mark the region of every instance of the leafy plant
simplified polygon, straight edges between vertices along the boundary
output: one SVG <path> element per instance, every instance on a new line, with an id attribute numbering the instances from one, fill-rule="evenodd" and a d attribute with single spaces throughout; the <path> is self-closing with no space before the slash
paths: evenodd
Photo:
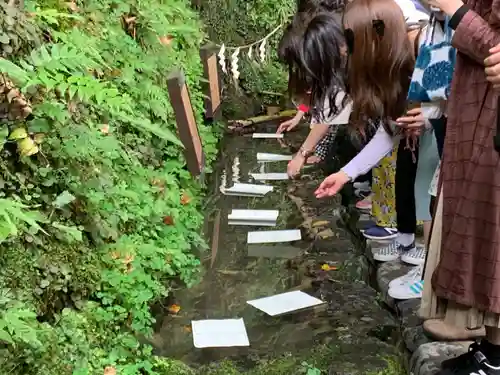
<path id="1" fill-rule="evenodd" d="M 26 0 L 24 10 L 9 3 L 0 5 L 0 249 L 0 367 L 5 373 L 33 375 L 70 374 L 190 374 L 190 369 L 175 362 L 154 357 L 150 347 L 139 342 L 137 338 L 150 335 L 154 321 L 149 305 L 166 297 L 174 284 L 191 285 L 197 281 L 200 264 L 190 250 L 206 246 L 200 234 L 203 217 L 201 210 L 202 186 L 192 179 L 186 167 L 165 80 L 170 70 L 181 67 L 185 74 L 208 165 L 216 156 L 219 127 L 203 125 L 202 118 L 204 96 L 200 89 L 202 71 L 198 50 L 204 37 L 198 16 L 189 6 L 189 0 L 90 0 L 86 1 Z"/>

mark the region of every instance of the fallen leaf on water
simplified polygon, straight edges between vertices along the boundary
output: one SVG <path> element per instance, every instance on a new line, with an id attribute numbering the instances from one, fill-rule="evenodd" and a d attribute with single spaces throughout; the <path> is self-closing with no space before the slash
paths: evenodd
<path id="1" fill-rule="evenodd" d="M 173 225 L 174 223 L 172 216 L 165 216 L 163 219 L 163 223 L 166 225 Z"/>
<path id="2" fill-rule="evenodd" d="M 104 370 L 104 375 L 116 375 L 117 373 L 116 368 L 115 368 L 111 366 L 107 366 Z"/>
<path id="3" fill-rule="evenodd" d="M 333 237 L 334 237 L 334 233 L 331 229 L 327 229 L 322 231 L 317 234 L 321 239 L 327 239 Z"/>
<path id="4" fill-rule="evenodd" d="M 168 307 L 168 311 L 173 314 L 177 314 L 180 310 L 181 308 L 180 306 L 176 304 L 172 304 L 172 305 Z"/>
<path id="5" fill-rule="evenodd" d="M 321 268 L 322 270 L 327 271 L 337 270 L 338 268 L 336 266 L 332 266 L 328 264 L 323 264 Z"/>
<path id="6" fill-rule="evenodd" d="M 329 223 L 328 221 L 324 220 L 319 220 L 321 221 L 316 221 L 312 223 L 312 227 L 314 228 L 328 225 Z"/>

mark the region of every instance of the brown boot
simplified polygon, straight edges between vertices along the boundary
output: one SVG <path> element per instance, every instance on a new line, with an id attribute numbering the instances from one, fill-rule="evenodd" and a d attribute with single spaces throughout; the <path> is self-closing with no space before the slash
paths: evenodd
<path id="1" fill-rule="evenodd" d="M 483 327 L 476 329 L 468 329 L 464 327 L 459 327 L 445 323 L 443 320 L 437 319 L 429 319 L 424 322 L 423 325 L 424 330 L 435 339 L 445 341 L 473 340 L 477 338 L 485 337 L 485 328 Z"/>

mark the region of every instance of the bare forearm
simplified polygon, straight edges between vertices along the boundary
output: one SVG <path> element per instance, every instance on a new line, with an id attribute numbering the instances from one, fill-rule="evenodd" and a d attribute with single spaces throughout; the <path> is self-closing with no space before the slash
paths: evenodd
<path id="1" fill-rule="evenodd" d="M 302 149 L 308 151 L 312 151 L 328 132 L 329 130 L 330 125 L 322 124 L 317 124 L 310 130 L 309 134 L 304 142 L 302 146 Z"/>

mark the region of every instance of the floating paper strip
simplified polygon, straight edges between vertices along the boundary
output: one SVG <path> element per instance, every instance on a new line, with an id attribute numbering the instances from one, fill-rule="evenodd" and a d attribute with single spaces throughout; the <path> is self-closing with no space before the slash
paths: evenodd
<path id="1" fill-rule="evenodd" d="M 252 138 L 269 139 L 280 139 L 284 138 L 284 134 L 270 133 L 253 133 Z"/>
<path id="2" fill-rule="evenodd" d="M 266 153 L 257 153 L 257 161 L 262 162 L 286 161 L 288 161 L 292 160 L 293 156 L 291 155 L 285 155 Z"/>
<path id="3" fill-rule="evenodd" d="M 219 347 L 249 346 L 249 342 L 248 337 L 243 319 L 224 319 L 220 320 L 209 320 L 191 321 L 194 345 L 196 348 Z"/>
<path id="4" fill-rule="evenodd" d="M 300 291 L 289 292 L 254 300 L 247 301 L 247 303 L 264 312 L 271 316 L 280 315 L 285 313 L 323 304 L 325 302 Z"/>
<path id="5" fill-rule="evenodd" d="M 233 195 L 257 197 L 261 197 L 265 195 L 273 190 L 272 186 L 263 185 L 259 184 L 255 184 L 235 183 L 231 188 L 227 189 L 223 192 L 226 195 Z"/>
<path id="6" fill-rule="evenodd" d="M 247 237 L 247 244 L 268 243 L 291 242 L 294 241 L 301 240 L 301 230 L 281 230 L 279 231 L 262 231 L 248 232 Z"/>
<path id="7" fill-rule="evenodd" d="M 272 221 L 276 221 L 279 215 L 279 210 L 263 210 L 241 209 L 233 209 L 231 213 L 228 216 L 228 220 L 249 221 L 262 221 L 266 222 Z"/>
<path id="8" fill-rule="evenodd" d="M 276 221 L 247 221 L 233 220 L 229 220 L 227 225 L 234 226 L 253 226 L 264 227 L 264 226 L 268 227 L 272 227 L 276 226 Z"/>
<path id="9" fill-rule="evenodd" d="M 251 177 L 256 180 L 264 181 L 269 180 L 267 181 L 276 180 L 288 180 L 289 178 L 288 174 L 286 173 L 250 173 Z"/>

